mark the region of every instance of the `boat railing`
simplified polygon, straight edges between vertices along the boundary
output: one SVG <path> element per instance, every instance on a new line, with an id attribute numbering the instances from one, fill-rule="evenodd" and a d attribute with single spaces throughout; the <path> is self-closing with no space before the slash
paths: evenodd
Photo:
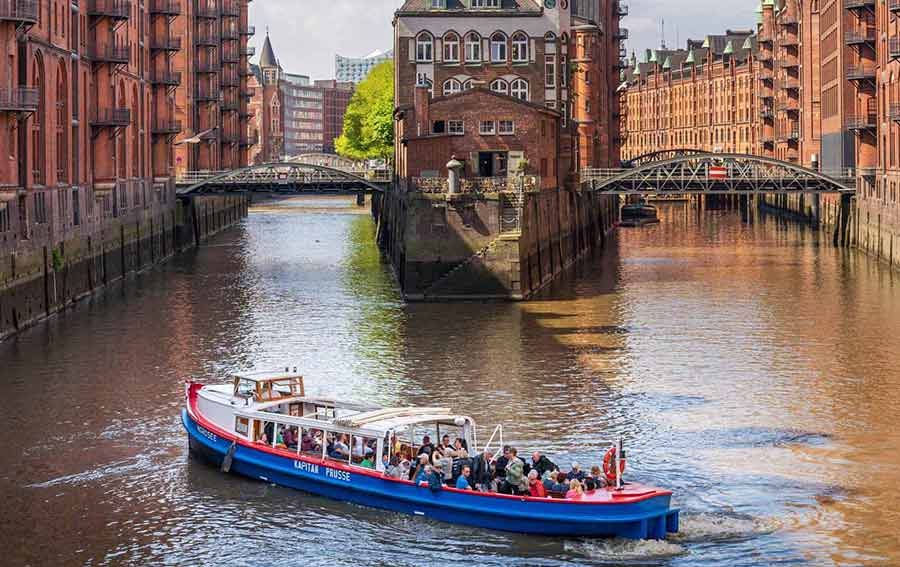
<path id="1" fill-rule="evenodd" d="M 498 448 L 502 451 L 504 444 L 502 423 L 496 425 L 489 439 L 481 450 L 481 452 L 487 451 L 496 437 L 498 437 L 499 441 Z M 475 446 L 477 453 L 477 432 L 475 432 L 473 427 L 473 443 Z M 493 454 L 498 454 L 498 452 L 494 450 Z"/>

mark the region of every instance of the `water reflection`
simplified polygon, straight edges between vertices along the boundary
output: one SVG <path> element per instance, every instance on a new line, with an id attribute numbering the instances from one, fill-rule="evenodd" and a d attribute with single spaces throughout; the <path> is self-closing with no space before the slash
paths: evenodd
<path id="1" fill-rule="evenodd" d="M 660 226 L 621 231 L 607 248 L 531 303 L 403 304 L 372 243 L 373 223 L 349 202 L 324 199 L 258 207 L 247 221 L 190 255 L 109 292 L 0 346 L 0 381 L 6 393 L 0 425 L 8 435 L 0 461 L 0 544 L 7 564 L 160 564 L 293 565 L 307 560 L 337 564 L 421 565 L 426 562 L 501 565 L 622 564 L 710 565 L 807 564 L 888 564 L 900 562 L 897 538 L 900 435 L 893 424 L 900 397 L 900 356 L 895 332 L 900 315 L 896 275 L 869 259 L 833 248 L 813 230 L 768 217 L 716 211 L 697 212 L 681 204 L 666 205 Z M 485 428 L 502 421 L 507 441 L 551 454 L 559 464 L 598 462 L 597 441 L 623 435 L 630 450 L 629 473 L 674 489 L 684 513 L 682 533 L 671 542 L 554 541 L 439 524 L 329 501 L 223 474 L 188 458 L 178 417 L 183 379 L 193 376 L 214 380 L 233 370 L 285 366 L 302 367 L 311 389 L 388 403 L 439 404 L 464 409 Z"/>

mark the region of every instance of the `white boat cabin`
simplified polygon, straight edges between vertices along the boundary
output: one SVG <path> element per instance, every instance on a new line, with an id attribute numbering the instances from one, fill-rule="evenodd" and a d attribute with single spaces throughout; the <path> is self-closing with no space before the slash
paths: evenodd
<path id="1" fill-rule="evenodd" d="M 289 373 L 258 372 L 233 376 L 230 384 L 205 386 L 199 391 L 198 408 L 202 414 L 222 428 L 250 442 L 265 444 L 277 449 L 312 458 L 330 460 L 351 466 L 384 471 L 383 456 L 389 461 L 395 454 L 412 460 L 416 455 L 425 435 L 436 445 L 446 434 L 452 442 L 460 438 L 470 455 L 475 453 L 477 440 L 474 420 L 467 416 L 454 414 L 450 409 L 437 407 L 388 407 L 316 397 L 306 395 L 302 376 Z"/>

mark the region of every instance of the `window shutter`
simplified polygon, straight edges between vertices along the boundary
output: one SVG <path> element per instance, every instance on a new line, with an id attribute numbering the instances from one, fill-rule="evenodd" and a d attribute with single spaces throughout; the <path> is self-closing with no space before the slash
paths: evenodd
<path id="1" fill-rule="evenodd" d="M 443 45 L 443 41 L 440 39 L 434 39 L 434 47 L 433 60 L 437 63 L 442 62 L 443 58 L 443 50 L 442 52 Z"/>
<path id="2" fill-rule="evenodd" d="M 530 55 L 530 60 L 533 64 L 536 60 L 536 42 L 534 38 L 531 38 L 530 41 L 529 53 Z"/>
<path id="3" fill-rule="evenodd" d="M 409 50 L 409 62 L 416 62 L 416 42 L 415 38 L 411 38 L 408 40 Z"/>

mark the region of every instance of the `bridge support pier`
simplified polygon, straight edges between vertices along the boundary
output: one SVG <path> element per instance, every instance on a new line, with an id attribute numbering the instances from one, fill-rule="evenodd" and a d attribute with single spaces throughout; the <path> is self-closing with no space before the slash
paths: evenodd
<path id="1" fill-rule="evenodd" d="M 835 227 L 833 238 L 833 244 L 836 246 L 849 246 L 850 222 L 852 202 L 852 196 L 849 194 L 842 194 L 840 201 L 838 218 Z"/>
<path id="2" fill-rule="evenodd" d="M 360 207 L 365 206 L 365 200 L 366 196 L 365 192 L 360 191 L 356 195 L 356 205 Z"/>

